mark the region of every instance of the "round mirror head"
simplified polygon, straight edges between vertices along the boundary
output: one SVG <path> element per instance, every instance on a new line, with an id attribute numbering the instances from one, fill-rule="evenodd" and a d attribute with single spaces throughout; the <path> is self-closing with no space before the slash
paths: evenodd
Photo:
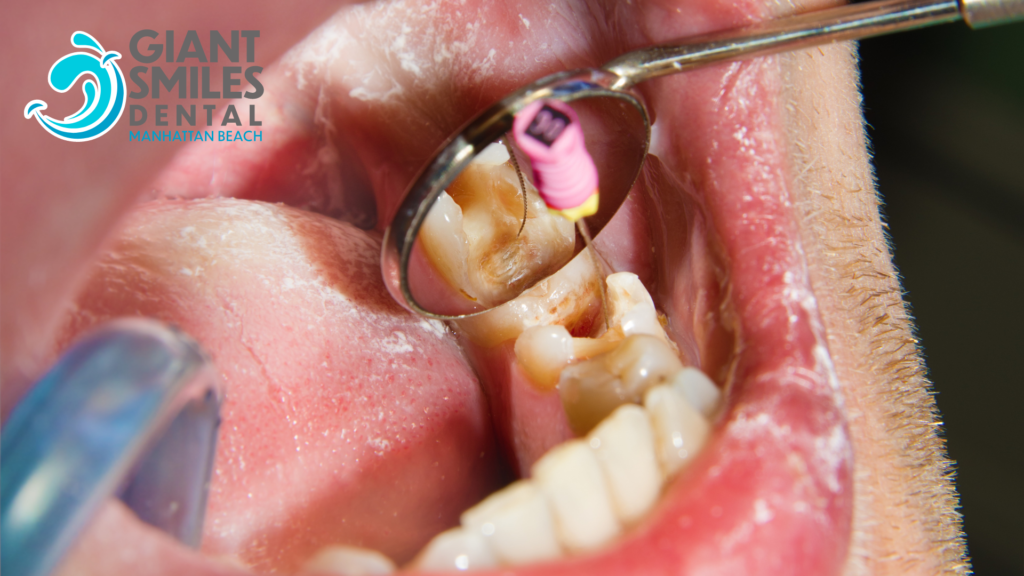
<path id="1" fill-rule="evenodd" d="M 386 284 L 397 300 L 408 308 L 431 317 L 450 319 L 477 314 L 512 300 L 538 282 L 558 271 L 585 247 L 573 219 L 582 212 L 586 227 L 595 237 L 619 209 L 638 175 L 648 148 L 649 122 L 643 103 L 631 92 L 606 88 L 618 77 L 597 71 L 558 74 L 510 96 L 476 118 L 451 140 L 414 182 L 386 234 L 382 264 Z M 586 204 L 582 209 L 566 209 L 566 195 L 553 196 L 551 191 L 569 191 L 569 205 Z M 572 193 L 595 187 L 598 195 Z M 547 150 L 558 150 L 556 163 Z"/>

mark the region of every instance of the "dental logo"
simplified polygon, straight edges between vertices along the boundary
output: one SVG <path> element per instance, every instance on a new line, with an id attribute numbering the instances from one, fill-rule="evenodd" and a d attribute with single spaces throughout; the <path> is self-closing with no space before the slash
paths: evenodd
<path id="1" fill-rule="evenodd" d="M 91 75 L 83 83 L 82 88 L 86 99 L 80 110 L 66 117 L 62 121 L 43 114 L 48 104 L 41 100 L 33 100 L 26 105 L 24 113 L 26 119 L 34 117 L 47 132 L 65 141 L 80 142 L 92 140 L 106 134 L 119 120 L 126 106 L 124 77 L 115 60 L 122 56 L 116 51 L 106 52 L 92 36 L 79 30 L 72 35 L 71 44 L 76 47 L 96 51 L 95 55 L 90 52 L 74 52 L 59 59 L 50 69 L 48 79 L 50 87 L 57 92 L 65 93 L 73 87 L 82 76 Z"/>

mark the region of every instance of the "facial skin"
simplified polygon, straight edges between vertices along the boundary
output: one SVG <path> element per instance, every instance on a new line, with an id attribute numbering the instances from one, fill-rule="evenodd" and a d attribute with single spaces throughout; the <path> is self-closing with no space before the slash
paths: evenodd
<path id="1" fill-rule="evenodd" d="M 274 98 L 267 126 L 283 126 L 281 140 L 296 144 L 285 151 L 273 144 L 251 149 L 219 147 L 213 161 L 207 149 L 170 160 L 171 150 L 128 144 L 124 121 L 110 135 L 88 144 L 61 143 L 21 117 L 19 106 L 7 105 L 2 156 L 2 349 L 4 415 L 52 357 L 52 342 L 65 327 L 67 304 L 88 281 L 90 263 L 118 230 L 117 223 L 139 196 L 139 189 L 155 188 L 164 196 L 233 196 L 291 203 L 366 226 L 376 215 L 376 230 L 382 230 L 402 188 L 442 140 L 476 111 L 540 75 L 567 68 L 596 65 L 630 48 L 707 29 L 709 25 L 677 14 L 712 14 L 715 28 L 788 12 L 794 7 L 749 5 L 730 11 L 709 8 L 711 2 L 651 3 L 637 8 L 569 5 L 548 27 L 539 6 L 526 5 L 481 16 L 480 26 L 442 28 L 442 15 L 412 17 L 413 12 L 394 6 L 375 16 L 380 22 L 408 20 L 418 30 L 437 19 L 437 37 L 413 33 L 406 41 L 468 47 L 421 75 L 406 67 L 405 74 L 372 76 L 380 71 L 370 66 L 342 71 L 328 46 L 309 41 L 267 73 L 268 97 Z M 966 572 L 956 501 L 940 439 L 936 436 L 936 417 L 878 213 L 856 90 L 856 60 L 849 45 L 782 55 L 766 64 L 778 82 L 775 106 L 787 196 L 838 381 L 854 455 L 852 537 L 842 567 L 843 574 L 932 574 Z M 126 46 L 106 46 L 105 38 L 128 38 L 133 31 L 145 27 L 264 30 L 258 54 L 267 63 L 331 13 L 329 6 L 241 16 L 247 9 L 176 5 L 177 15 L 126 13 L 121 22 L 89 23 L 84 13 L 65 16 L 75 29 L 90 30 L 107 48 L 127 53 Z M 510 12 L 529 14 L 533 26 L 517 32 L 536 43 L 558 38 L 559 25 L 571 37 L 593 37 L 583 42 L 514 48 L 517 60 L 467 71 L 465 62 L 487 63 L 489 43 L 503 29 L 494 19 Z M 3 84 L 14 88 L 8 103 L 22 103 L 43 94 L 38 79 L 66 46 L 33 56 Z M 396 41 L 398 26 L 371 30 L 341 48 L 344 55 L 360 55 L 369 64 Z M 25 6 L 20 18 L 4 18 L 5 41 L 14 46 L 43 43 L 29 33 L 46 19 L 46 11 Z M 325 142 L 333 144 L 343 161 L 303 164 Z M 352 76 L 358 71 L 372 79 L 360 85 L 378 96 L 399 87 L 395 97 L 356 96 Z M 373 186 L 378 191 L 376 206 L 357 202 L 350 191 Z M 151 534 L 138 537 L 153 554 L 174 554 Z M 615 30 L 611 14 L 637 25 L 637 31 Z M 422 107 L 419 116 L 394 113 L 395 106 Z M 358 159 L 362 167 L 342 170 L 341 185 L 333 171 Z M 699 179 L 702 169 L 693 165 L 676 167 L 678 177 L 689 170 Z M 354 153 L 352 141 L 360 137 L 372 143 Z M 244 176 L 260 169 L 269 176 L 260 182 Z M 294 110 L 306 111 L 305 124 L 288 116 Z M 171 163 L 156 182 L 146 186 L 161 167 Z M 115 524 L 117 512 L 107 512 L 102 521 Z M 361 137 L 349 136 L 337 127 L 354 128 Z M 99 548 L 115 544 L 92 535 Z M 107 158 L 119 157 L 117 170 L 111 169 Z M 338 191 L 331 199 L 318 195 L 322 190 Z M 597 39 L 619 37 L 619 46 Z M 296 178 L 297 166 L 311 166 Z M 51 170 L 52 157 L 63 160 Z"/>

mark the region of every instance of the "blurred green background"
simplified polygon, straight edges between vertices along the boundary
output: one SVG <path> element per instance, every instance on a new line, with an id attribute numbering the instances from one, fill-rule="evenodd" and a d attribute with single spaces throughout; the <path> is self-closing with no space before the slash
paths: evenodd
<path id="1" fill-rule="evenodd" d="M 955 460 L 967 541 L 975 572 L 983 576 L 1024 575 L 1024 450 L 1021 443 L 1021 411 L 1024 406 L 1024 335 L 1024 47 L 1024 23 L 973 32 L 962 23 L 863 41 L 860 45 L 865 113 L 872 142 L 877 181 L 895 249 L 895 261 L 901 273 L 944 422 L 949 455 Z"/>

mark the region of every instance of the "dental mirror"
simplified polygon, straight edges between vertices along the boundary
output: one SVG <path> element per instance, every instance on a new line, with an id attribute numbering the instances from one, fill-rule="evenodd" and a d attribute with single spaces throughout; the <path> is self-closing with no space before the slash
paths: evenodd
<path id="1" fill-rule="evenodd" d="M 516 114 L 535 102 L 557 100 L 571 107 L 597 171 L 600 200 L 596 214 L 583 218 L 591 236 L 599 233 L 617 211 L 638 176 L 647 152 L 650 128 L 644 105 L 633 91 L 607 88 L 620 77 L 598 71 L 579 73 L 562 73 L 519 91 L 480 115 L 444 146 L 432 164 L 416 180 L 389 229 L 384 259 L 385 278 L 393 295 L 411 309 L 431 317 L 454 318 L 478 314 L 513 299 L 539 281 L 558 271 L 586 246 L 573 221 L 549 212 L 536 187 L 537 178 L 530 160 L 511 135 Z"/>
<path id="2" fill-rule="evenodd" d="M 800 14 L 747 27 L 694 37 L 625 54 L 599 69 L 557 73 L 519 90 L 477 116 L 447 142 L 413 182 L 384 236 L 382 271 L 386 287 L 401 305 L 431 318 L 452 319 L 476 315 L 507 302 L 565 266 L 584 246 L 577 228 L 595 238 L 618 210 L 641 170 L 650 139 L 650 119 L 641 99 L 632 89 L 637 83 L 715 63 L 744 59 L 833 42 L 870 37 L 964 19 L 973 29 L 1024 19 L 1024 0 L 878 0 Z M 511 133 L 518 114 L 537 109 L 537 101 L 568 103 L 583 132 L 584 141 L 598 174 L 599 205 L 596 214 L 583 218 L 575 229 L 571 220 L 549 213 L 544 201 L 536 195 L 537 173 Z"/>

